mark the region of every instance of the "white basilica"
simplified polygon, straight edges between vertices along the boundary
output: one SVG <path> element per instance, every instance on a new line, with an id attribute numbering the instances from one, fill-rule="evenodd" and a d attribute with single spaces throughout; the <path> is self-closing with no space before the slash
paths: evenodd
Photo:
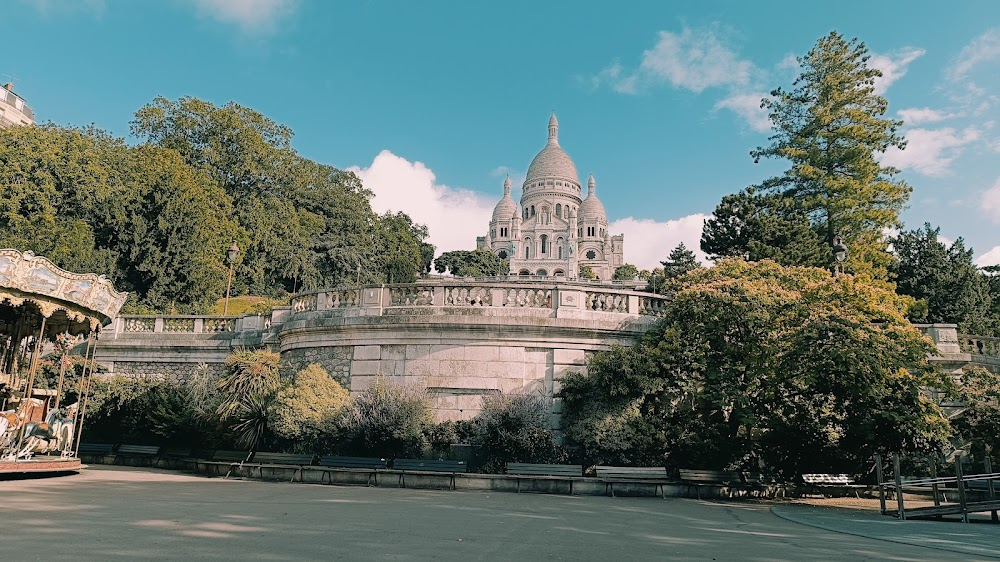
<path id="1" fill-rule="evenodd" d="M 554 114 L 548 123 L 548 142 L 532 161 L 528 169 L 519 206 L 511 197 L 511 184 L 508 177 L 504 183 L 504 196 L 495 207 L 487 236 L 477 238 L 477 248 L 491 250 L 500 257 L 509 259 L 511 274 L 575 278 L 581 266 L 590 266 L 599 279 L 611 279 L 615 269 L 623 264 L 623 235 L 610 235 L 605 209 L 596 195 L 596 184 L 592 174 L 589 179 L 587 197 L 583 200 L 581 186 L 574 162 L 558 143 L 558 123 Z"/>

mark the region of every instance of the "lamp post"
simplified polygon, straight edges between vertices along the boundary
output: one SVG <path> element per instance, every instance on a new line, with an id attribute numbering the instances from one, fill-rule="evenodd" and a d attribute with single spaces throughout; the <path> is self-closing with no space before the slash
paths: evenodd
<path id="1" fill-rule="evenodd" d="M 227 316 L 233 275 L 234 271 L 235 262 L 239 254 L 240 249 L 234 240 L 226 253 L 230 266 L 223 316 Z"/>
<path id="2" fill-rule="evenodd" d="M 839 235 L 834 238 L 832 249 L 835 260 L 834 267 L 834 276 L 836 277 L 843 273 L 843 265 L 846 260 L 848 253 L 848 249 L 846 245 L 845 246 L 842 239 Z"/>

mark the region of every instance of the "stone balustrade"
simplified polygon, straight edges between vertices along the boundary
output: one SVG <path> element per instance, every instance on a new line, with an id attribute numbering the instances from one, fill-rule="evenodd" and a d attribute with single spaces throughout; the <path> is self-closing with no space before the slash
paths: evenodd
<path id="1" fill-rule="evenodd" d="M 1000 338 L 980 336 L 976 335 L 957 333 L 958 342 L 962 352 L 992 358 L 1000 359 Z"/>
<path id="2" fill-rule="evenodd" d="M 291 298 L 291 315 L 329 310 L 370 309 L 377 310 L 402 307 L 466 307 L 490 309 L 515 308 L 621 314 L 632 316 L 663 317 L 668 297 L 632 290 L 622 285 L 579 282 L 526 280 L 522 281 L 512 278 L 466 279 L 426 279 L 418 283 L 339 288 L 299 293 Z"/>
<path id="3" fill-rule="evenodd" d="M 119 315 L 107 330 L 117 335 L 126 334 L 211 334 L 233 332 L 237 330 L 237 323 L 240 319 L 234 316 L 183 315 L 179 316 L 126 315 Z"/>

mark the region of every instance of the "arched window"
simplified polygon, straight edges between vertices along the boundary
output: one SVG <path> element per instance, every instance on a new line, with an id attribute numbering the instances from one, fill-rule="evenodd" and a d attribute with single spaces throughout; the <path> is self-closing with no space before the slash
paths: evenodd
<path id="1" fill-rule="evenodd" d="M 544 269 L 539 269 L 536 273 L 536 275 L 542 277 L 546 277 L 548 274 L 546 270 Z"/>
<path id="2" fill-rule="evenodd" d="M 548 236 L 544 234 L 540 236 L 540 244 L 541 242 L 540 253 L 543 255 L 547 255 Z"/>
<path id="3" fill-rule="evenodd" d="M 555 214 L 556 218 L 562 218 L 562 205 L 557 203 L 555 209 Z"/>
<path id="4" fill-rule="evenodd" d="M 530 271 L 526 269 L 523 269 L 519 271 L 518 275 L 525 276 L 526 276 L 530 275 Z"/>
<path id="5" fill-rule="evenodd" d="M 532 242 L 531 238 L 526 238 L 524 241 L 524 247 L 525 251 L 524 254 L 524 258 L 527 259 L 531 257 L 531 248 Z"/>
<path id="6" fill-rule="evenodd" d="M 530 208 L 530 217 L 534 217 L 536 213 L 535 212 L 535 208 L 533 204 Z"/>
<path id="7" fill-rule="evenodd" d="M 563 258 L 563 251 L 564 241 L 561 237 L 557 239 L 556 244 L 558 248 L 557 252 L 558 254 L 558 258 L 561 259 Z"/>
<path id="8" fill-rule="evenodd" d="M 553 271 L 552 275 L 555 276 L 559 277 L 560 276 L 565 276 L 565 272 L 564 271 L 560 269 L 557 269 Z"/>

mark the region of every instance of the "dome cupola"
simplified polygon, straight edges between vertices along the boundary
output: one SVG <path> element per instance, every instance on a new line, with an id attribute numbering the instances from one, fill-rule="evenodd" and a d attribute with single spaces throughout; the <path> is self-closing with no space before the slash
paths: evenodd
<path id="1" fill-rule="evenodd" d="M 546 145 L 534 158 L 529 166 L 524 185 L 526 192 L 535 183 L 541 180 L 557 180 L 569 182 L 579 190 L 579 178 L 575 165 L 567 153 L 560 147 L 558 139 L 558 122 L 554 113 L 550 118 L 548 125 L 548 140 Z"/>
<path id="2" fill-rule="evenodd" d="M 590 175 L 588 182 L 588 194 L 580 206 L 579 212 L 581 220 L 587 223 L 596 222 L 607 225 L 607 215 L 604 207 L 596 195 L 596 183 L 593 175 Z"/>
<path id="3" fill-rule="evenodd" d="M 510 220 L 513 215 L 519 215 L 519 205 L 511 198 L 511 183 L 508 175 L 504 182 L 504 195 L 495 207 L 492 218 L 493 222 Z"/>

